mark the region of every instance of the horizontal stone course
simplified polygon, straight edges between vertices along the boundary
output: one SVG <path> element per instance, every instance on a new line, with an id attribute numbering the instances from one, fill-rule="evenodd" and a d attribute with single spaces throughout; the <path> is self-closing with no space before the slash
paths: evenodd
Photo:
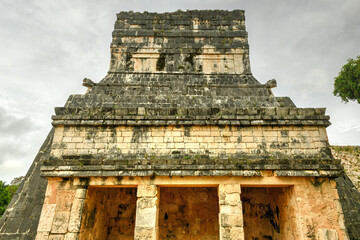
<path id="1" fill-rule="evenodd" d="M 89 108 L 83 107 L 56 107 L 55 110 L 56 115 L 51 118 L 56 119 L 127 119 L 151 119 L 194 119 L 197 117 L 200 119 L 206 119 L 209 117 L 216 119 L 225 119 L 256 120 L 261 119 L 266 116 L 271 117 L 271 119 L 297 119 L 301 120 L 322 119 L 329 120 L 329 116 L 325 114 L 325 108 L 310 108 L 280 107 L 248 108 L 177 108 L 153 108 L 135 107 L 131 108 L 111 107 L 103 107 L 102 106 Z"/>

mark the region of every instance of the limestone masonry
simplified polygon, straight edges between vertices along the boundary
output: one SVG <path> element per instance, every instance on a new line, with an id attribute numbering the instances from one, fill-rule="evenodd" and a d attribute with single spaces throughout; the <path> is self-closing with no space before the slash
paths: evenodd
<path id="1" fill-rule="evenodd" d="M 147 13 L 121 12 L 117 15 L 111 48 L 111 60 L 108 74 L 98 83 L 85 78 L 82 84 L 88 89 L 85 94 L 71 95 L 63 107 L 56 107 L 52 123 L 53 127 L 20 188 L 0 221 L 0 240 L 33 239 L 41 240 L 170 239 L 235 240 L 286 239 L 333 240 L 360 239 L 360 194 L 345 175 L 338 159 L 334 159 L 330 150 L 326 130 L 330 123 L 324 108 L 297 108 L 289 97 L 274 97 L 271 89 L 276 87 L 276 80 L 270 80 L 263 84 L 256 80 L 250 71 L 249 48 L 245 23 L 244 11 L 197 10 L 168 13 Z"/>

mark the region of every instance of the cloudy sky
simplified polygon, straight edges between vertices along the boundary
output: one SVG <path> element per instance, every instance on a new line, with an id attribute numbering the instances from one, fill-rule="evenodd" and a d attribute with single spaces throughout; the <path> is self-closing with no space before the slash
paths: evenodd
<path id="1" fill-rule="evenodd" d="M 89 0 L 61 0 L 57 1 L 45 0 L 0 0 L 0 179 L 9 182 L 15 177 L 25 175 L 35 156 L 51 127 L 51 117 L 54 106 L 63 106 L 68 96 L 75 93 L 85 93 L 86 88 L 82 86 L 82 78 L 87 77 L 98 83 L 105 75 L 109 67 L 111 35 L 117 12 L 130 10 L 139 11 L 162 12 L 191 9 L 244 9 L 246 13 L 246 24 L 249 35 L 251 67 L 254 75 L 262 84 L 274 77 L 279 85 L 274 91 L 275 96 L 289 96 L 298 107 L 326 107 L 332 123 L 328 130 L 330 144 L 343 145 L 360 145 L 360 105 L 354 102 L 342 103 L 340 99 L 332 95 L 334 78 L 348 58 L 360 55 L 360 0 L 335 0 L 299 1 L 279 0 L 265 1 L 254 0 L 250 1 L 204 0 L 159 1 L 155 0 L 109 0 L 105 1 Z"/>

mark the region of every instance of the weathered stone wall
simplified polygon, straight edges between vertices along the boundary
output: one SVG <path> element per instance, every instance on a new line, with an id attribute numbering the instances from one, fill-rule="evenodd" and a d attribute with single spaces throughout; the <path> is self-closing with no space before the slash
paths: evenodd
<path id="1" fill-rule="evenodd" d="M 136 188 L 90 188 L 88 191 L 82 216 L 81 230 L 79 238 L 80 240 L 95 239 L 99 240 L 114 239 L 120 239 L 129 240 L 134 239 L 135 220 L 136 200 Z"/>
<path id="2" fill-rule="evenodd" d="M 250 67 L 248 57 L 249 53 L 247 39 L 247 34 L 245 30 L 245 21 L 244 12 L 239 10 L 231 11 L 198 11 L 180 11 L 173 13 L 140 13 L 122 12 L 117 15 L 111 48 L 111 59 L 110 72 L 132 71 L 137 72 L 170 72 L 237 73 L 250 72 Z"/>
<path id="3" fill-rule="evenodd" d="M 105 127 L 62 127 L 58 126 L 56 130 L 51 152 L 51 156 L 55 159 L 69 159 L 73 157 L 84 155 L 91 155 L 93 159 L 99 156 L 108 159 L 117 159 L 131 155 L 140 155 L 143 159 L 144 163 L 151 161 L 151 157 L 158 157 L 162 155 L 180 155 L 180 156 L 197 154 L 212 157 L 217 157 L 223 153 L 227 158 L 234 154 L 258 154 L 281 155 L 281 154 L 302 156 L 307 155 L 320 155 L 328 150 L 327 135 L 324 127 L 295 127 L 290 126 L 278 127 L 264 127 L 194 126 L 164 126 L 139 127 L 133 126 Z"/>
<path id="4" fill-rule="evenodd" d="M 337 158 L 341 160 L 341 165 L 344 167 L 344 171 L 348 177 L 354 185 L 357 190 L 360 191 L 360 146 L 340 146 L 332 145 L 331 148 L 332 153 L 335 159 L 336 158 Z"/>
<path id="5" fill-rule="evenodd" d="M 80 177 L 101 176 L 124 176 L 181 175 L 185 176 L 198 175 L 213 175 L 260 176 L 260 170 L 277 170 L 277 176 L 335 176 L 343 170 L 338 161 L 333 158 L 329 149 L 325 127 L 321 126 L 234 126 L 230 125 L 218 126 L 201 125 L 195 126 L 110 126 L 106 127 L 88 126 L 60 126 L 56 127 L 50 158 L 42 168 L 42 176 L 49 177 L 66 177 L 76 176 Z M 197 173 L 193 171 L 201 171 Z"/>
<path id="6" fill-rule="evenodd" d="M 160 192 L 159 235 L 161 239 L 181 239 L 185 240 L 196 239 L 200 239 L 215 240 L 219 239 L 219 222 L 218 218 L 219 208 L 219 203 L 217 193 L 217 189 L 214 187 L 190 187 L 175 188 L 169 187 L 161 187 Z"/>
<path id="7" fill-rule="evenodd" d="M 109 209 L 105 210 L 105 206 L 112 206 L 119 209 L 119 202 L 126 201 L 118 199 L 119 195 L 110 187 L 130 187 L 132 193 L 127 195 L 126 205 L 130 202 L 132 207 L 135 203 L 134 192 L 137 186 L 136 216 L 134 211 L 124 212 L 126 219 L 135 219 L 135 230 L 131 224 L 125 231 L 134 230 L 134 239 L 153 239 L 164 234 L 163 230 L 171 229 L 176 237 L 182 234 L 182 230 L 186 230 L 186 220 L 189 224 L 188 233 L 205 233 L 205 226 L 212 226 L 213 222 L 207 220 L 199 225 L 196 219 L 208 216 L 218 219 L 218 232 L 221 239 L 243 239 L 243 234 L 245 229 L 245 239 L 258 236 L 257 233 L 277 239 L 288 239 L 327 240 L 326 236 L 332 236 L 331 240 L 348 240 L 341 206 L 337 192 L 335 181 L 328 178 L 288 177 L 276 177 L 269 170 L 267 176 L 250 178 L 244 177 L 127 177 L 116 178 L 64 179 L 59 178 L 50 180 L 38 230 L 37 238 L 46 240 L 53 239 L 65 240 L 76 239 L 80 231 L 81 216 L 85 217 L 82 222 L 82 229 L 86 228 L 95 219 L 94 226 L 105 231 L 98 236 L 99 239 L 110 231 L 104 227 L 108 220 L 99 216 L 114 216 L 120 212 Z M 89 190 L 97 188 L 91 195 L 87 194 L 87 202 L 93 204 L 81 215 L 85 197 L 86 185 Z M 264 218 L 256 221 L 264 223 L 261 228 L 253 225 L 255 216 L 248 212 L 259 213 L 258 219 L 263 214 Z M 212 189 L 218 188 L 219 198 L 215 192 L 209 192 L 205 191 L 210 185 Z M 118 219 L 113 225 L 114 229 L 125 223 Z M 178 188 L 185 186 L 183 194 Z M 95 215 L 95 205 L 99 207 Z M 218 239 L 213 235 L 208 239 Z M 207 202 L 201 206 L 200 201 Z M 220 217 L 213 216 L 216 212 Z M 275 230 L 279 228 L 280 234 Z M 165 222 L 171 220 L 171 224 Z M 185 189 L 196 189 L 191 191 Z M 205 201 L 207 195 L 209 200 Z M 166 231 L 165 236 L 170 232 Z M 132 220 L 127 222 L 132 224 Z"/>
<path id="8" fill-rule="evenodd" d="M 318 239 L 326 239 L 326 231 L 330 235 L 334 235 L 338 236 L 330 239 L 348 239 L 344 222 L 344 217 L 340 201 L 339 200 L 339 195 L 337 194 L 336 183 L 334 180 L 327 178 L 306 178 L 294 185 L 295 200 L 296 212 L 296 216 L 301 216 L 300 218 L 296 217 L 296 223 L 298 234 L 301 239 L 309 239 L 313 240 Z"/>
<path id="9" fill-rule="evenodd" d="M 349 235 L 349 239 L 353 240 L 360 239 L 360 192 L 356 188 L 349 178 L 346 174 L 342 174 L 341 176 L 336 179 L 337 188 L 339 197 L 345 220 L 345 225 Z"/>

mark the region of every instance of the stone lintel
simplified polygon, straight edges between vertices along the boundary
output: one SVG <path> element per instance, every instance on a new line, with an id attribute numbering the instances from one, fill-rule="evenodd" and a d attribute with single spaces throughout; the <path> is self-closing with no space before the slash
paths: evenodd
<path id="1" fill-rule="evenodd" d="M 218 177 L 225 176 L 248 177 L 262 177 L 261 170 L 220 170 L 222 171 L 214 170 L 183 170 L 179 171 L 155 170 L 150 170 L 146 171 L 142 170 L 122 170 L 118 171 L 42 171 L 41 176 L 46 178 L 55 177 L 117 177 L 124 176 L 135 177 L 137 176 L 142 177 L 149 176 L 147 177 L 158 176 L 220 176 Z M 276 176 L 281 177 L 338 177 L 344 170 L 319 171 L 315 170 L 277 170 L 275 172 Z"/>

